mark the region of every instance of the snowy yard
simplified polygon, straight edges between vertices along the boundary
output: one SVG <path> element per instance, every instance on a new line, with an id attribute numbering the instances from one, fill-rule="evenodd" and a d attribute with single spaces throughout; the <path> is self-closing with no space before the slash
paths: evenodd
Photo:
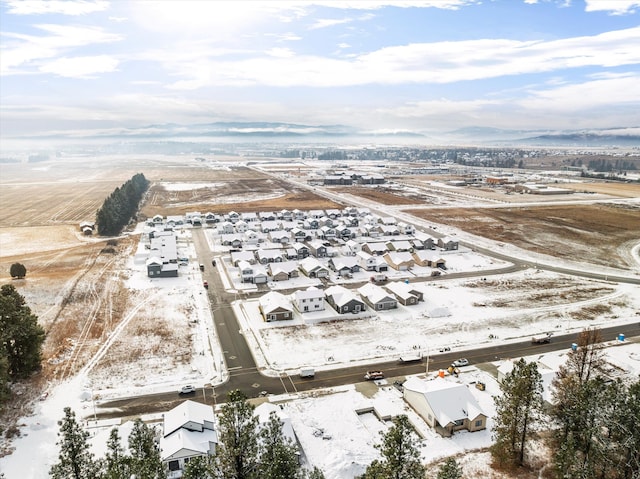
<path id="1" fill-rule="evenodd" d="M 295 315 L 292 320 L 268 323 L 261 319 L 256 300 L 236 301 L 233 305 L 259 364 L 266 372 L 293 371 L 305 364 L 323 370 L 366 362 L 391 360 L 410 350 L 431 354 L 446 345 L 460 351 L 511 341 L 520 341 L 545 330 L 561 334 L 591 326 L 609 326 L 628 322 L 640 309 L 638 286 L 567 277 L 534 268 L 498 277 L 429 281 L 421 281 L 414 272 L 390 274 L 390 280 L 407 280 L 424 293 L 425 301 L 415 305 L 377 313 L 369 309 L 358 315 L 338 315 L 327 303 L 325 311 Z M 56 456 L 57 421 L 62 415 L 63 406 L 71 406 L 82 419 L 90 421 L 101 399 L 174 390 L 186 382 L 196 385 L 221 383 L 225 377 L 222 353 L 212 324 L 211 311 L 187 228 L 178 242 L 181 253 L 190 258 L 188 266 L 181 266 L 179 278 L 148 279 L 145 266 L 131 258 L 123 275 L 136 305 L 77 377 L 53 388 L 47 398 L 37 404 L 35 414 L 22 420 L 22 435 L 15 440 L 15 453 L 0 459 L 0 470 L 10 479 L 17 477 L 44 479 Z M 390 424 L 378 418 L 407 413 L 421 437 L 421 453 L 425 463 L 489 446 L 491 418 L 484 432 L 461 432 L 448 439 L 437 436 L 403 400 L 400 391 L 383 381 L 378 389 L 371 383 L 287 396 L 270 396 L 268 400 L 281 404 L 290 417 L 307 460 L 324 471 L 328 479 L 350 479 L 361 473 L 377 455 L 375 444 Z M 499 391 L 495 378 L 471 365 L 457 380 L 467 385 L 480 380 L 487 385 L 486 391 L 468 388 L 490 418 L 494 409 L 491 397 Z M 619 345 L 612 341 L 607 355 L 624 376 L 636 377 L 640 371 L 640 344 Z M 450 271 L 479 271 L 505 266 L 469 251 L 446 256 Z M 219 261 L 218 270 L 229 291 L 255 290 L 255 286 L 240 283 L 228 261 Z M 463 463 L 470 477 L 480 477 L 488 458 L 485 453 L 467 454 Z M 274 289 L 304 288 L 318 282 L 303 278 L 268 285 Z M 91 435 L 105 432 L 113 422 L 92 424 Z M 361 273 L 348 281 L 366 281 L 370 273 Z M 167 345 L 158 339 L 167 331 Z M 564 353 L 554 353 L 558 364 Z M 599 305 L 598 312 L 590 313 L 592 306 Z"/>

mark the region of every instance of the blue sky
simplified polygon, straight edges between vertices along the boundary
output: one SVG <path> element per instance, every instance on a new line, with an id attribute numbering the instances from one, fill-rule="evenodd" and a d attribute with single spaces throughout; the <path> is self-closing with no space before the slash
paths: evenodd
<path id="1" fill-rule="evenodd" d="M 144 0 L 22 1 L 0 0 L 0 127 L 3 138 L 56 134 L 76 138 L 165 123 L 193 124 L 220 121 L 269 121 L 320 125 L 341 124 L 372 132 L 411 131 L 427 134 L 470 126 L 482 126 L 511 129 L 598 129 L 619 127 L 640 128 L 640 0 L 557 0 L 293 1 L 160 1 Z"/>

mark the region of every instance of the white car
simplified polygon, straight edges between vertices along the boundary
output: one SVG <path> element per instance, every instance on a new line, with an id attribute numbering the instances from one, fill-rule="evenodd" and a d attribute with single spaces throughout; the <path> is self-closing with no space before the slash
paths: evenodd
<path id="1" fill-rule="evenodd" d="M 455 360 L 452 364 L 452 366 L 457 367 L 461 367 L 469 365 L 469 361 L 465 358 L 460 358 L 462 359 Z"/>
<path id="2" fill-rule="evenodd" d="M 190 385 L 185 385 L 187 386 L 183 386 L 179 392 L 180 395 L 195 393 L 196 389 L 194 386 Z"/>

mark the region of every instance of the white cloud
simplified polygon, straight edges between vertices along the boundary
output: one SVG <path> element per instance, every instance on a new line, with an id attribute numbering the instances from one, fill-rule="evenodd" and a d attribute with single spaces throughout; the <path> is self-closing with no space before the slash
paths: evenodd
<path id="1" fill-rule="evenodd" d="M 518 102 L 519 105 L 527 109 L 532 109 L 552 111 L 581 111 L 604 107 L 611 104 L 632 106 L 637 109 L 637 120 L 640 125 L 640 74 L 628 74 L 607 78 L 597 79 L 579 84 L 566 84 L 554 89 L 530 91 L 528 97 Z"/>
<path id="2" fill-rule="evenodd" d="M 636 12 L 636 9 L 640 8 L 640 0 L 585 0 L 586 6 L 585 11 L 589 12 L 602 11 L 606 11 L 615 15 L 632 14 Z"/>
<path id="3" fill-rule="evenodd" d="M 11 14 L 20 15 L 51 14 L 60 14 L 73 16 L 84 15 L 95 12 L 104 11 L 109 7 L 109 2 L 101 0 L 92 1 L 78 0 L 5 0 L 8 7 L 7 13 Z"/>
<path id="4" fill-rule="evenodd" d="M 113 72 L 117 69 L 119 62 L 116 58 L 105 55 L 91 56 L 67 58 L 63 57 L 44 64 L 39 68 L 42 72 L 55 74 L 60 76 L 74 78 L 81 78 L 85 79 L 94 78 L 96 74 Z"/>
<path id="5" fill-rule="evenodd" d="M 489 98 L 473 100 L 444 99 L 404 103 L 396 107 L 378 108 L 368 113 L 368 119 L 363 115 L 352 115 L 361 122 L 375 120 L 374 124 L 408 128 L 420 131 L 429 128 L 446 129 L 464 126 L 485 125 L 506 129 L 605 128 L 614 125 L 640 125 L 640 75 L 633 73 L 605 79 L 528 90 L 524 97 L 503 95 L 498 92 Z"/>
<path id="6" fill-rule="evenodd" d="M 280 58 L 290 58 L 294 56 L 294 52 L 290 49 L 286 48 L 274 48 L 267 50 L 265 53 L 269 56 Z"/>
<path id="7" fill-rule="evenodd" d="M 271 33 L 267 33 L 266 32 L 265 37 L 269 38 L 270 37 L 274 38 L 277 42 L 295 41 L 299 41 L 303 38 L 296 34 L 291 32 L 286 32 L 288 33 L 277 34 Z"/>
<path id="8" fill-rule="evenodd" d="M 314 24 L 309 27 L 310 30 L 320 29 L 329 27 L 337 25 L 349 23 L 354 20 L 350 18 L 343 18 L 341 19 L 320 19 L 316 20 Z"/>
<path id="9" fill-rule="evenodd" d="M 448 83 L 592 66 L 610 67 L 640 63 L 640 49 L 631 47 L 640 43 L 640 27 L 596 35 L 548 41 L 520 41 L 501 39 L 489 39 L 413 44 L 389 47 L 354 57 L 336 58 L 305 55 L 294 55 L 288 50 L 286 56 L 249 55 L 212 58 L 204 49 L 195 57 L 186 52 L 180 56 L 170 55 L 163 61 L 172 75 L 181 78 L 170 87 L 184 89 L 220 85 L 243 85 L 334 87 L 375 84 Z M 180 52 L 192 51 L 183 47 Z"/>
<path id="10" fill-rule="evenodd" d="M 53 58 L 71 49 L 98 43 L 107 43 L 119 41 L 123 37 L 106 32 L 100 28 L 46 24 L 40 24 L 33 27 L 47 33 L 46 35 L 30 35 L 5 32 L 1 35 L 8 40 L 2 42 L 2 60 L 0 64 L 0 74 L 4 75 L 14 73 L 36 72 L 33 67 L 40 61 Z"/>
<path id="11" fill-rule="evenodd" d="M 314 0 L 302 3 L 308 5 L 314 5 L 340 9 L 361 10 L 376 10 L 386 7 L 409 8 L 427 8 L 450 9 L 457 9 L 469 4 L 480 3 L 481 0 L 377 0 L 355 1 L 336 1 L 328 0 L 326 1 Z"/>

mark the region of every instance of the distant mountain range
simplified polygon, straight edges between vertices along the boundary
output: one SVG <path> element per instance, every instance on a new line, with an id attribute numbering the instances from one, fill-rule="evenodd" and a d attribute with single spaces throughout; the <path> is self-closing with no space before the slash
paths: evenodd
<path id="1" fill-rule="evenodd" d="M 483 143 L 512 144 L 534 146 L 624 146 L 640 146 L 640 128 L 616 128 L 596 130 L 556 131 L 549 130 L 543 131 L 537 130 L 508 130 L 485 127 L 469 127 L 447 132 L 452 139 L 456 139 Z"/>
<path id="2" fill-rule="evenodd" d="M 502 146 L 555 146 L 559 147 L 600 146 L 609 146 L 640 147 L 640 127 L 566 131 L 548 130 L 515 130 L 484 127 L 467 127 L 445 132 L 430 132 L 426 133 L 404 130 L 361 130 L 345 125 L 310 125 L 274 122 L 213 122 L 209 123 L 185 125 L 172 123 L 155 124 L 137 128 L 112 129 L 96 132 L 83 138 L 156 141 L 187 140 L 200 141 L 229 138 L 244 142 L 286 139 L 302 143 L 306 141 L 360 141 L 392 140 L 407 143 L 422 143 L 432 145 L 461 145 L 466 144 Z M 60 139 L 59 133 L 55 136 Z"/>

